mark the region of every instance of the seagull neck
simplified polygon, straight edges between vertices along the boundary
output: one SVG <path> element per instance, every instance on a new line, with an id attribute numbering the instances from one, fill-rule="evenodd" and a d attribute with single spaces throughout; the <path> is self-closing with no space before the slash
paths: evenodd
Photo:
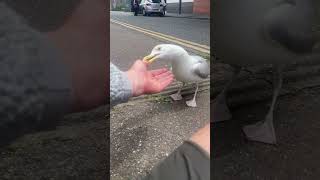
<path id="1" fill-rule="evenodd" d="M 171 61 L 172 65 L 183 62 L 185 62 L 185 61 L 189 56 L 185 54 L 180 55 L 178 58 L 175 58 L 171 59 Z"/>

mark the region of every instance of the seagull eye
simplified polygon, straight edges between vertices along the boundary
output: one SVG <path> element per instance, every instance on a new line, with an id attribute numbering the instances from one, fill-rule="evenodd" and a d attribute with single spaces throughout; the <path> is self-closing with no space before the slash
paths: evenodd
<path id="1" fill-rule="evenodd" d="M 161 49 L 161 47 L 159 47 L 156 49 L 160 51 Z"/>

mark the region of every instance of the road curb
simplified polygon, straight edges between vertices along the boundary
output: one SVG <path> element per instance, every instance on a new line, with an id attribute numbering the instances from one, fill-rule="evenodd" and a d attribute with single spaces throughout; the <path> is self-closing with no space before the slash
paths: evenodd
<path id="1" fill-rule="evenodd" d="M 166 15 L 165 17 L 180 18 L 195 19 L 206 20 L 210 20 L 210 17 L 200 17 L 189 15 L 191 16 L 186 16 L 172 15 Z"/>
<path id="2" fill-rule="evenodd" d="M 150 95 L 145 95 L 137 97 L 131 98 L 130 101 L 152 101 L 153 99 L 153 97 L 160 97 L 158 96 L 166 97 L 170 97 L 168 96 L 177 92 L 181 85 L 182 84 L 177 81 L 174 81 L 171 85 L 161 92 L 156 94 Z M 186 96 L 189 95 L 193 94 L 195 90 L 195 85 L 193 84 L 187 84 L 186 86 L 182 88 L 181 93 L 181 94 Z M 210 90 L 210 77 L 204 80 L 199 83 L 199 88 L 198 92 L 207 91 L 205 90 Z"/>

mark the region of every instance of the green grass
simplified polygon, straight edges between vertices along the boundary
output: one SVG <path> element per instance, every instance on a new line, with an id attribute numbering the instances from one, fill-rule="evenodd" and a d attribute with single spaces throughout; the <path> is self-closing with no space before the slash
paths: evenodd
<path id="1" fill-rule="evenodd" d="M 167 96 L 161 95 L 150 95 L 149 97 L 148 95 L 148 100 L 150 100 L 157 103 L 171 103 L 171 99 Z"/>

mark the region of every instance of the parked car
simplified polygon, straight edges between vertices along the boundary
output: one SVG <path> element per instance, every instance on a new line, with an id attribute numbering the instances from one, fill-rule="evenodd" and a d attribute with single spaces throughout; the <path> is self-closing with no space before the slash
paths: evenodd
<path id="1" fill-rule="evenodd" d="M 144 14 L 142 15 L 147 16 L 151 14 L 157 14 L 161 16 L 165 16 L 166 12 L 165 10 L 167 5 L 164 0 L 141 0 L 141 1 L 139 5 L 139 13 Z"/>

